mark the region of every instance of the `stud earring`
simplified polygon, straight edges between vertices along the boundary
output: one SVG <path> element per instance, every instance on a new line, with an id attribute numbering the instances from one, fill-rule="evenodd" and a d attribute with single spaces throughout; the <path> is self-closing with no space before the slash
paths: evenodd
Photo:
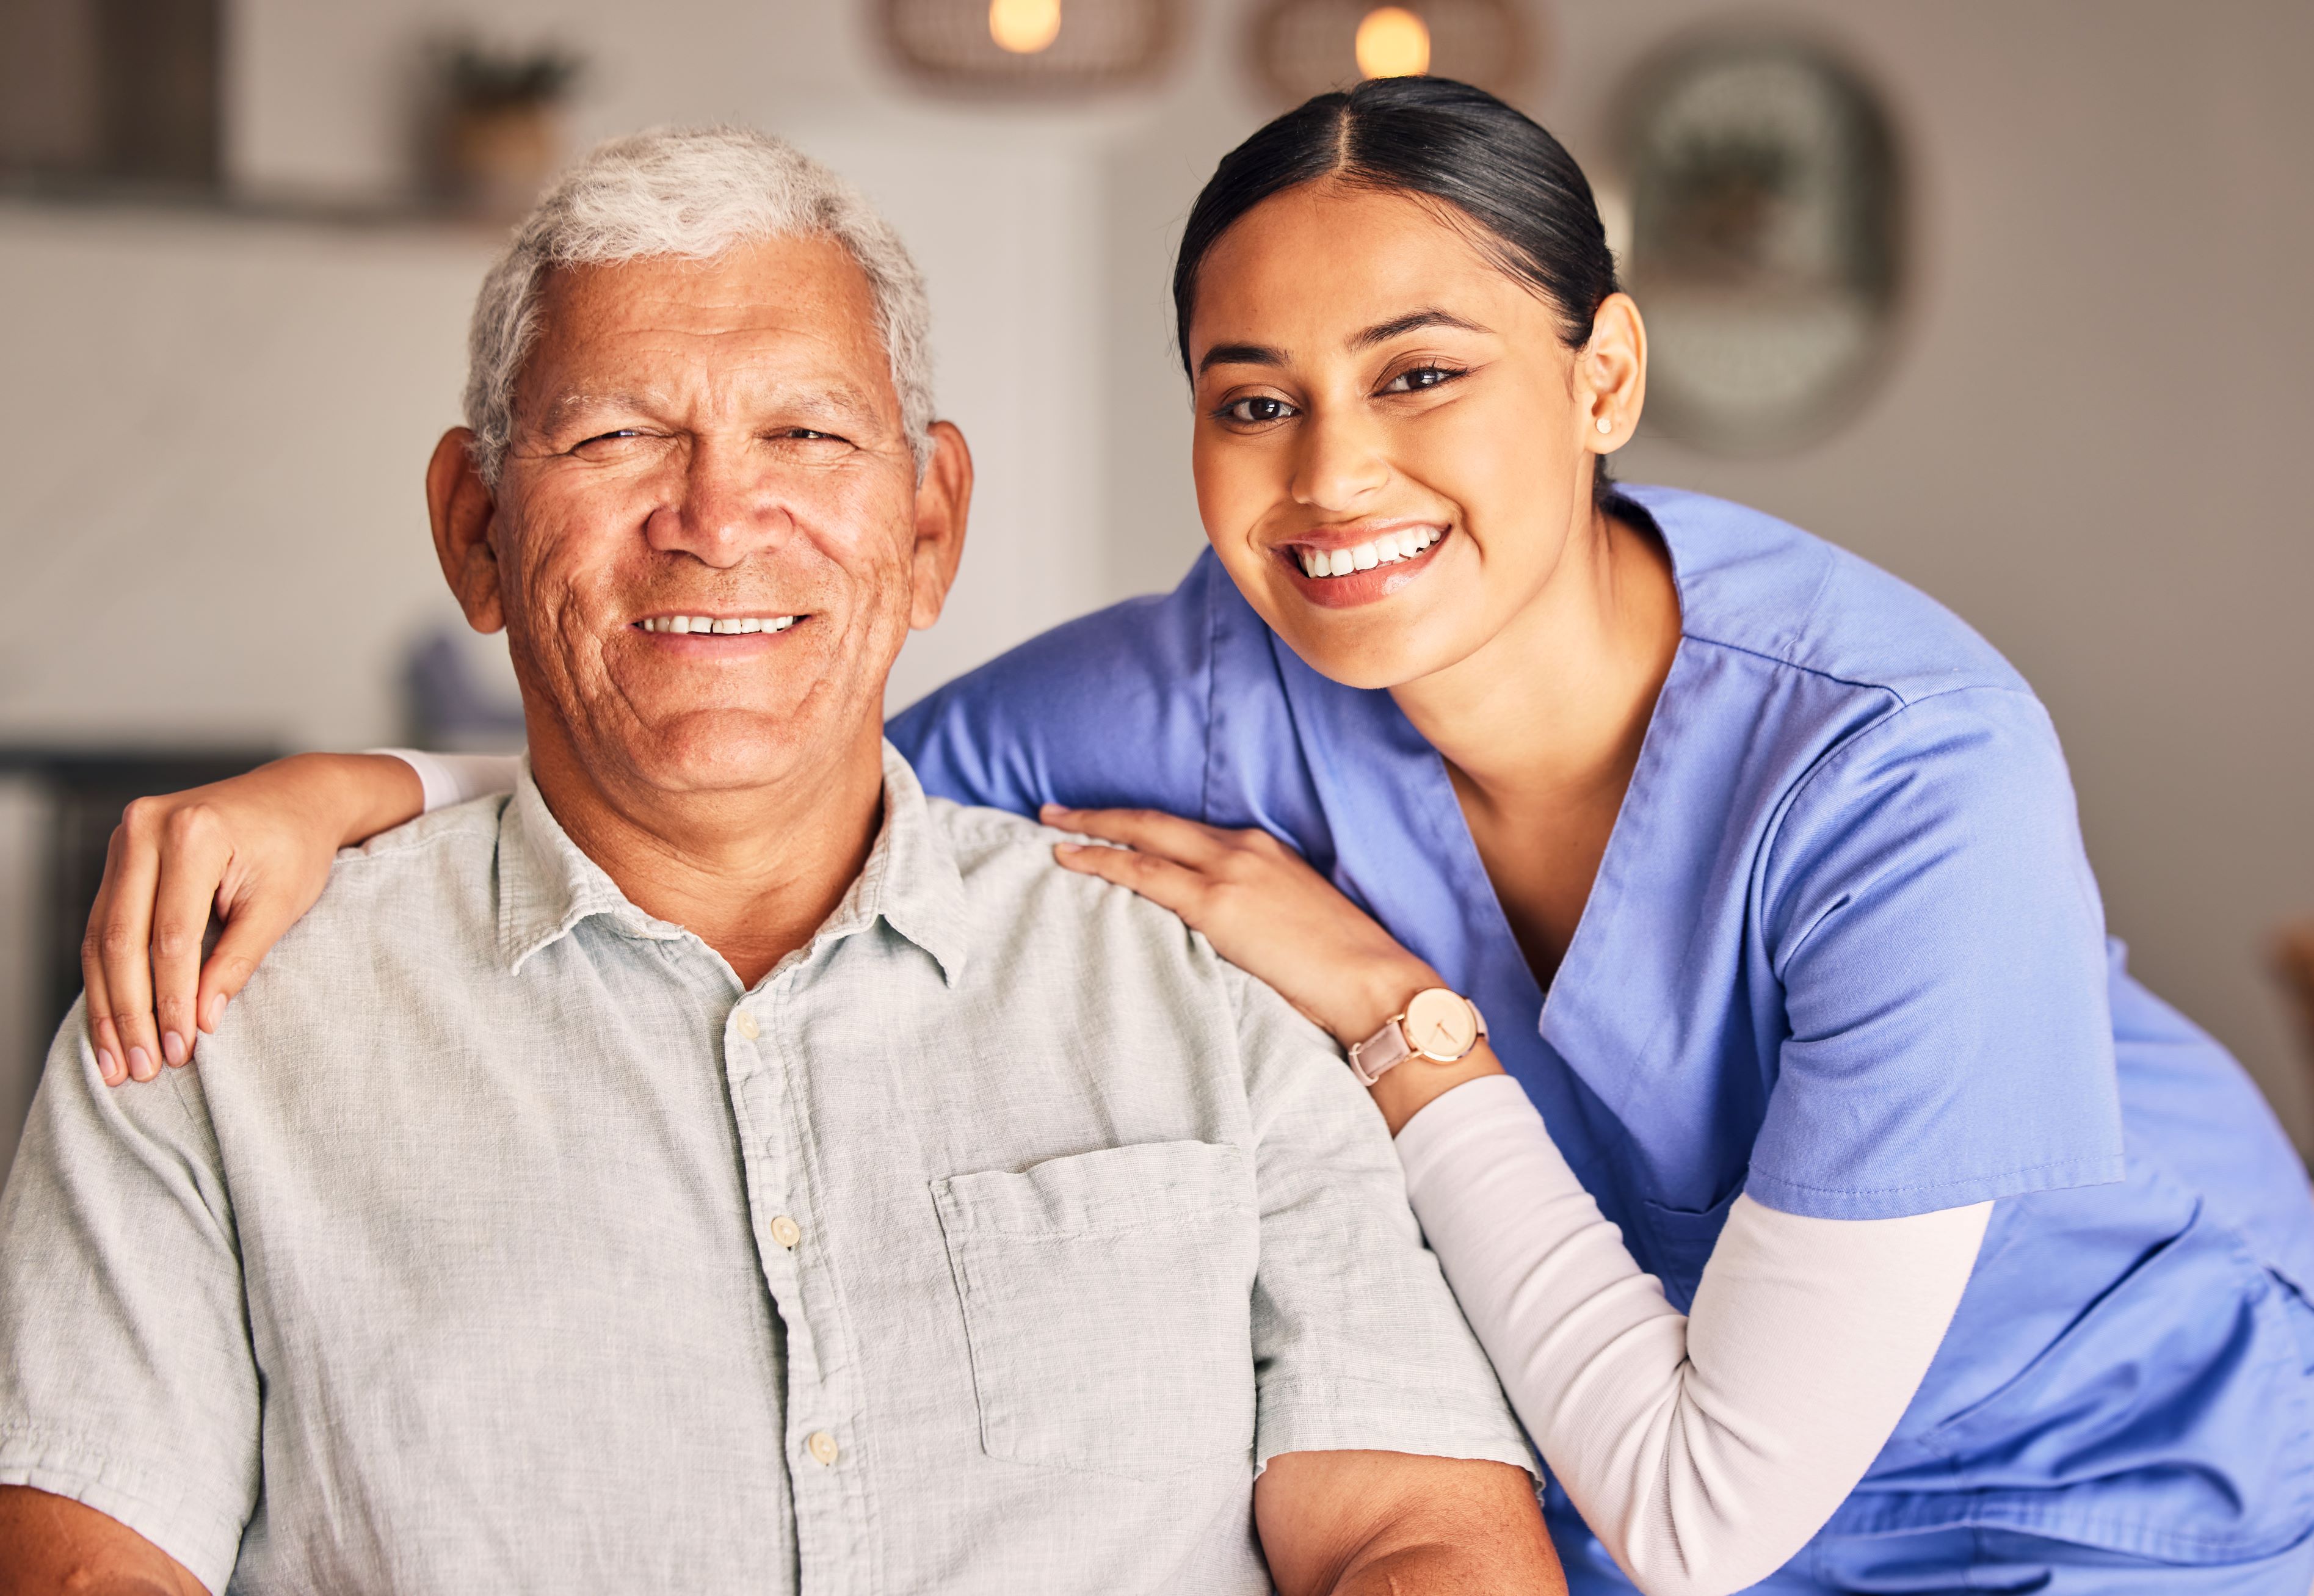
<path id="1" fill-rule="evenodd" d="M 1597 419 L 1596 424 L 1598 432 L 1603 435 L 1612 434 L 1614 429 L 1613 422 L 1604 415 Z"/>

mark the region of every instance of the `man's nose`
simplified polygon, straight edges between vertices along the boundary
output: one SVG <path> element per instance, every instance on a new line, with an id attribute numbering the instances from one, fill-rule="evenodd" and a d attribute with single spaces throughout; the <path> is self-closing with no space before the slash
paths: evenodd
<path id="1" fill-rule="evenodd" d="M 1367 498 L 1389 481 L 1392 472 L 1380 429 L 1354 411 L 1349 414 L 1312 413 L 1301 431 L 1300 447 L 1290 488 L 1295 501 L 1329 513 L 1356 513 Z"/>
<path id="2" fill-rule="evenodd" d="M 654 551 L 687 553 L 715 569 L 734 568 L 789 528 L 790 519 L 773 472 L 745 444 L 702 438 L 692 447 L 686 467 L 669 498 L 653 509 L 646 524 L 647 540 Z"/>

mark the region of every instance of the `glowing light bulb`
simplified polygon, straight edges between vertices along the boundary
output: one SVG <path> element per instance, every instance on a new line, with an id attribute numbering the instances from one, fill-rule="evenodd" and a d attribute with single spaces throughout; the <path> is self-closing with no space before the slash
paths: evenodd
<path id="1" fill-rule="evenodd" d="M 1356 62 L 1363 75 L 1369 79 L 1426 74 L 1430 62 L 1431 40 L 1428 28 L 1420 17 L 1401 6 L 1385 5 L 1367 13 L 1357 28 L 1355 43 Z"/>
<path id="2" fill-rule="evenodd" d="M 1053 43 L 1061 27 L 1061 0 L 991 0 L 987 22 L 992 40 L 1002 48 L 1012 54 L 1028 55 L 1041 52 Z"/>

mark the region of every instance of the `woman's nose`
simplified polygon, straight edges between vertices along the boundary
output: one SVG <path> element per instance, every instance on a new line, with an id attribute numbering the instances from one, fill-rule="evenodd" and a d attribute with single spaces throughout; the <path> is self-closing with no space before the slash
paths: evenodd
<path id="1" fill-rule="evenodd" d="M 1330 419 L 1312 415 L 1303 430 L 1302 445 L 1290 490 L 1296 501 L 1327 512 L 1353 513 L 1391 479 L 1391 468 L 1374 431 L 1348 418 Z"/>

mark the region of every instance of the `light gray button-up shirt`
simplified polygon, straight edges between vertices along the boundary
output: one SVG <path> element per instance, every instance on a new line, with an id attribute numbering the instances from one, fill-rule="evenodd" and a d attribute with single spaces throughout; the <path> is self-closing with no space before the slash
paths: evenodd
<path id="1" fill-rule="evenodd" d="M 1253 1476 L 1277 1452 L 1368 1448 L 1527 1462 L 1521 1437 L 1405 1206 L 1400 1169 L 1382 1124 L 1325 1037 L 1153 904 L 1051 863 L 1053 833 L 1011 816 L 930 801 L 888 748 L 884 826 L 861 877 L 821 930 L 749 992 L 697 937 L 637 910 L 557 826 L 534 786 L 422 819 L 340 858 L 326 895 L 252 981 L 194 1069 L 116 1091 L 101 1086 L 76 1011 L 60 1033 L 0 1214 L 0 1479 L 81 1499 L 157 1542 L 211 1587 L 252 1592 L 1261 1592 L 1269 1588 L 1250 1521 Z"/>

